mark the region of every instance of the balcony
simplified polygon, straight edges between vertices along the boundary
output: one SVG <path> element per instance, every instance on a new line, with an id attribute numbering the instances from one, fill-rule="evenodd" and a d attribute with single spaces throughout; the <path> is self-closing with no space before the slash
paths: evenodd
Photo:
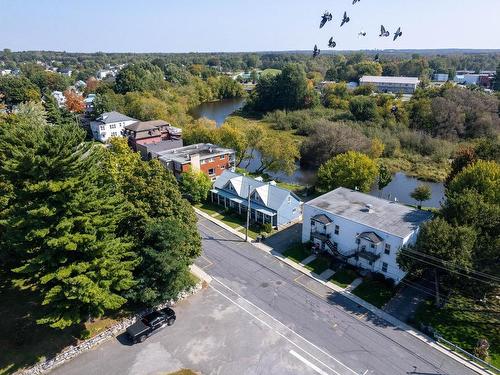
<path id="1" fill-rule="evenodd" d="M 330 235 L 314 230 L 310 233 L 311 238 L 314 238 L 320 240 L 320 241 L 325 242 L 328 240 L 330 240 Z"/>

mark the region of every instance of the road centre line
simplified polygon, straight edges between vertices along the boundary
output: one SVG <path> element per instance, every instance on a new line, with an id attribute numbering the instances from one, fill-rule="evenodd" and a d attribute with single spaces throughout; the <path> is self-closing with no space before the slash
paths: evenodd
<path id="1" fill-rule="evenodd" d="M 354 370 L 343 363 L 334 357 L 323 349 L 314 344 L 296 332 L 274 317 L 250 301 L 245 298 L 215 277 L 213 277 L 213 281 L 214 280 L 246 302 L 257 309 L 270 318 L 281 325 L 287 330 L 295 335 L 323 354 L 327 356 L 350 371 L 351 372 L 356 375 L 360 375 Z M 297 345 L 292 342 L 293 344 L 313 358 L 315 358 Z M 291 342 L 290 340 L 277 331 L 276 332 L 284 337 Z M 327 367 L 331 370 L 335 372 L 336 371 L 325 365 Z M 211 285 L 210 287 L 215 290 L 217 290 Z"/>
<path id="2" fill-rule="evenodd" d="M 276 333 L 298 349 L 312 358 L 322 365 L 330 370 L 337 375 L 342 375 L 329 366 L 318 359 L 297 344 L 263 320 L 255 315 L 243 306 L 212 286 L 210 284 L 210 288 L 244 311 L 258 321 Z M 298 333 L 297 336 L 302 337 Z M 305 338 L 304 341 L 308 342 Z M 248 300 L 247 302 L 251 304 Z M 355 373 L 357 375 L 361 375 L 356 373 Z"/>
<path id="3" fill-rule="evenodd" d="M 290 350 L 289 353 L 298 359 L 306 365 L 311 368 L 315 371 L 322 375 L 330 375 L 318 367 L 299 354 L 293 350 Z"/>

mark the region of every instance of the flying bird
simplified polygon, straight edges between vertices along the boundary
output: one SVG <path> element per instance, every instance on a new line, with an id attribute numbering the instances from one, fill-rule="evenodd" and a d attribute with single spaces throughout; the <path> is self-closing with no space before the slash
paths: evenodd
<path id="1" fill-rule="evenodd" d="M 320 24 L 320 28 L 322 28 L 327 22 L 332 20 L 333 17 L 331 13 L 327 11 L 326 10 L 322 16 L 322 18 Z"/>
<path id="2" fill-rule="evenodd" d="M 336 47 L 336 43 L 333 39 L 335 38 L 331 37 L 328 42 L 328 47 L 330 48 L 334 48 Z"/>
<path id="3" fill-rule="evenodd" d="M 350 18 L 348 17 L 346 12 L 344 12 L 344 15 L 340 26 L 342 27 L 344 24 L 349 22 L 350 20 Z"/>
<path id="4" fill-rule="evenodd" d="M 354 5 L 360 1 L 361 0 L 353 0 L 352 4 Z"/>
<path id="5" fill-rule="evenodd" d="M 361 31 L 358 33 L 358 37 L 362 37 L 360 36 L 364 37 L 368 34 L 367 33 L 363 31 Z"/>
<path id="6" fill-rule="evenodd" d="M 320 49 L 318 49 L 317 45 L 314 45 L 313 54 L 313 58 L 317 57 L 317 55 L 318 57 L 320 53 Z"/>
<path id="7" fill-rule="evenodd" d="M 385 28 L 382 24 L 381 27 L 381 32 L 379 36 L 380 37 L 387 37 L 391 34 L 390 33 L 388 30 L 387 32 Z"/>
<path id="8" fill-rule="evenodd" d="M 393 42 L 394 40 L 395 42 L 397 38 L 402 36 L 403 32 L 402 34 L 401 28 L 400 26 L 394 34 Z"/>

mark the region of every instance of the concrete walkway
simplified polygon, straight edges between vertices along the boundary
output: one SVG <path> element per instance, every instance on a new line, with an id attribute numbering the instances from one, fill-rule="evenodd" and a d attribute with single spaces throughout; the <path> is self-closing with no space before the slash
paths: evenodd
<path id="1" fill-rule="evenodd" d="M 374 306 L 347 290 L 329 281 L 322 280 L 320 276 L 310 271 L 302 265 L 287 258 L 281 253 L 262 243 L 257 242 L 253 242 L 254 247 L 266 252 L 297 270 L 319 282 L 336 292 L 347 298 L 394 326 L 399 328 L 423 341 L 437 350 L 445 354 L 480 374 L 489 375 L 493 373 L 481 367 L 475 363 L 449 350 L 438 342 L 384 311 Z M 196 213 L 234 234 L 244 240 L 245 236 L 227 225 L 198 209 L 193 207 Z M 358 279 L 357 279 L 349 286 L 351 287 Z M 249 238 L 248 242 L 252 242 Z"/>
<path id="2" fill-rule="evenodd" d="M 347 292 L 351 292 L 364 281 L 363 280 L 361 277 L 357 277 L 352 283 L 346 287 L 345 291 Z"/>
<path id="3" fill-rule="evenodd" d="M 303 266 L 308 264 L 315 260 L 318 257 L 315 255 L 311 255 L 301 261 L 300 264 Z"/>

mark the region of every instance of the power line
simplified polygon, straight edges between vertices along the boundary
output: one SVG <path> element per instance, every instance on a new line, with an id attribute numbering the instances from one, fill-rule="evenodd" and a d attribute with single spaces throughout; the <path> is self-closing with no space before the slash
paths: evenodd
<path id="1" fill-rule="evenodd" d="M 402 254 L 403 255 L 421 262 L 431 265 L 431 266 L 440 268 L 462 276 L 464 276 L 474 280 L 477 281 L 494 286 L 498 286 L 498 284 L 489 282 L 483 279 L 479 279 L 472 276 L 457 271 L 438 264 L 432 263 L 428 261 L 413 256 L 408 254 L 405 252 L 401 252 Z"/>
<path id="2" fill-rule="evenodd" d="M 453 268 L 459 268 L 468 273 L 472 273 L 482 277 L 488 278 L 495 281 L 500 282 L 500 278 L 483 272 L 472 269 L 468 269 L 462 266 L 453 264 L 452 262 L 441 259 L 431 255 L 427 254 L 421 252 L 410 248 L 407 248 L 402 251 L 407 251 L 417 255 L 423 256 L 433 260 L 439 261 L 445 263 L 451 264 Z"/>

